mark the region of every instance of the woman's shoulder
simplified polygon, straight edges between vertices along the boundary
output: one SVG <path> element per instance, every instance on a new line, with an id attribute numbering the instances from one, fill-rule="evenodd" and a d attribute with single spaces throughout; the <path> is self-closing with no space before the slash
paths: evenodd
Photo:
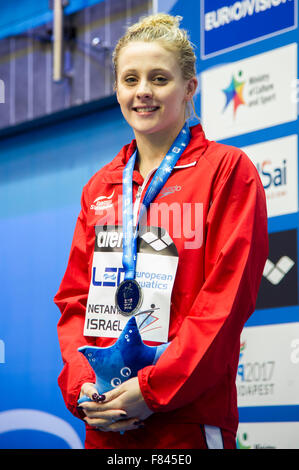
<path id="1" fill-rule="evenodd" d="M 235 173 L 242 174 L 245 176 L 251 175 L 252 177 L 256 178 L 258 174 L 257 170 L 254 164 L 247 154 L 240 148 L 225 144 L 213 141 L 209 141 L 206 151 L 203 156 L 215 177 L 218 179 L 226 178 L 230 174 Z"/>
<path id="2" fill-rule="evenodd" d="M 194 151 L 199 156 L 199 160 L 204 159 L 206 163 L 206 168 L 209 168 L 212 173 L 231 168 L 236 165 L 247 166 L 251 168 L 254 166 L 251 160 L 243 150 L 234 146 L 210 140 L 205 134 L 204 130 L 200 124 L 199 124 L 191 128 L 192 132 L 191 151 L 194 155 Z"/>
<path id="3" fill-rule="evenodd" d="M 119 172 L 122 172 L 125 165 L 125 159 L 130 147 L 132 144 L 125 145 L 113 159 L 100 168 L 97 172 L 92 175 L 85 185 L 85 188 L 89 188 L 102 183 L 106 183 L 109 180 L 114 178 L 110 175 L 114 175 Z"/>
<path id="4" fill-rule="evenodd" d="M 213 141 L 210 141 L 206 151 L 203 156 L 208 164 L 214 183 L 215 188 L 222 185 L 227 181 L 237 180 L 239 185 L 243 182 L 246 183 L 249 179 L 256 182 L 256 184 L 260 185 L 260 181 L 257 169 L 252 161 L 246 153 L 241 149 L 237 147 Z"/>
<path id="5" fill-rule="evenodd" d="M 215 169 L 221 167 L 231 167 L 239 164 L 251 167 L 254 165 L 246 153 L 241 149 L 237 147 L 213 141 L 209 141 L 209 144 L 205 153 L 204 157 Z"/>

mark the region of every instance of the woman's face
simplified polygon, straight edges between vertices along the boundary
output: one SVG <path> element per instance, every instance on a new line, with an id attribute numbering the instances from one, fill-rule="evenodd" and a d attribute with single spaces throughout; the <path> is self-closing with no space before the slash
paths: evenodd
<path id="1" fill-rule="evenodd" d="M 182 127 L 185 120 L 186 101 L 190 101 L 196 89 L 197 83 L 196 78 L 189 80 L 184 80 L 175 53 L 166 49 L 157 42 L 133 42 L 121 49 L 118 60 L 116 91 L 119 104 L 126 120 L 133 129 L 136 136 L 142 134 L 167 133 Z"/>

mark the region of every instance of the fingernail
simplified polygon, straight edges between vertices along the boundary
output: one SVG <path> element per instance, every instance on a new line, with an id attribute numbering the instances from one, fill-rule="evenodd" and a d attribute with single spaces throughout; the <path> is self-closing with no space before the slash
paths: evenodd
<path id="1" fill-rule="evenodd" d="M 106 395 L 100 395 L 96 393 L 95 392 L 92 396 L 92 399 L 97 402 L 100 402 L 104 401 L 106 397 L 104 396 Z"/>
<path id="2" fill-rule="evenodd" d="M 140 420 L 138 420 L 132 423 L 136 426 L 144 426 L 144 423 Z"/>

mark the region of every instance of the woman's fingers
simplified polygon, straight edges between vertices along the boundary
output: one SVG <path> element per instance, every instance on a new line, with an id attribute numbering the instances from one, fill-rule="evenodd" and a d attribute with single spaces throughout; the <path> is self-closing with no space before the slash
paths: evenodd
<path id="1" fill-rule="evenodd" d="M 98 402 L 102 402 L 104 399 L 105 401 L 105 396 L 98 393 L 97 388 L 96 390 L 95 384 L 91 383 L 84 383 L 81 388 L 80 396 L 79 398 L 83 397 L 84 395 L 88 397 L 92 400 Z"/>
<path id="2" fill-rule="evenodd" d="M 96 404 L 94 404 L 90 402 L 86 402 L 81 405 L 80 408 L 82 408 L 85 414 L 88 418 L 95 419 L 101 419 L 109 421 L 114 421 L 127 418 L 127 413 L 122 410 L 114 410 L 114 409 L 107 411 L 103 411 L 97 406 L 92 406 Z"/>
<path id="3" fill-rule="evenodd" d="M 142 421 L 135 418 L 131 418 L 122 422 L 123 421 L 120 421 L 113 423 L 109 425 L 109 430 L 113 432 L 123 432 L 127 431 L 134 430 L 144 427 L 144 423 Z"/>
<path id="4" fill-rule="evenodd" d="M 135 418 L 125 419 L 116 421 L 98 418 L 93 418 L 85 417 L 84 420 L 89 425 L 94 427 L 101 431 L 108 432 L 122 432 L 139 429 L 139 428 L 144 426 L 143 422 Z"/>

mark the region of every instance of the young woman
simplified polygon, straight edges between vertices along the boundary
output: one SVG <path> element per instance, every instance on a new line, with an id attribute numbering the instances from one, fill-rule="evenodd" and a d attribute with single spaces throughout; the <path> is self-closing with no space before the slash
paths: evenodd
<path id="1" fill-rule="evenodd" d="M 54 300 L 62 313 L 58 330 L 64 365 L 59 381 L 67 408 L 86 423 L 86 448 L 167 448 L 217 448 L 234 449 L 238 423 L 237 400 L 235 384 L 242 328 L 253 311 L 268 249 L 266 205 L 264 191 L 254 166 L 241 150 L 207 140 L 200 124 L 189 129 L 186 123 L 197 85 L 194 53 L 185 31 L 179 28 L 179 19 L 164 14 L 146 17 L 131 27 L 119 41 L 114 51 L 115 83 L 117 98 L 125 118 L 134 131 L 135 139 L 121 150 L 114 160 L 94 175 L 84 188 L 82 196 L 82 208 L 77 222 L 67 270 Z M 160 248 L 150 243 L 152 252 L 147 258 L 138 250 L 135 276 L 148 269 L 148 261 L 156 279 L 173 279 L 173 282 L 144 283 L 144 308 L 163 307 L 154 309 L 152 326 L 144 330 L 143 341 L 150 345 L 171 342 L 157 363 L 139 370 L 138 376 L 129 379 L 103 395 L 99 395 L 95 387 L 95 375 L 87 360 L 77 349 L 86 344 L 107 347 L 115 342 L 120 332 L 92 331 L 88 325 L 86 304 L 96 300 L 96 274 L 104 263 L 113 265 L 116 256 L 122 256 L 122 248 L 95 252 L 95 241 L 113 226 L 118 228 L 113 237 L 129 232 L 131 220 L 126 218 L 126 207 L 122 207 L 122 199 L 127 197 L 133 211 L 135 227 L 142 201 L 146 206 L 142 220 L 146 235 L 160 241 Z M 112 297 L 102 289 L 101 304 L 108 304 Z M 156 190 L 151 200 L 145 204 L 145 196 L 149 187 Z M 134 260 L 134 252 L 129 252 L 129 268 L 123 263 L 123 270 L 126 274 Z M 77 399 L 86 395 L 93 401 L 84 401 L 78 410 Z M 98 311 L 105 325 L 105 312 Z M 167 247 L 167 257 L 162 252 L 161 245 Z M 106 195 L 106 204 L 99 196 Z M 162 178 L 158 185 L 161 166 Z"/>

